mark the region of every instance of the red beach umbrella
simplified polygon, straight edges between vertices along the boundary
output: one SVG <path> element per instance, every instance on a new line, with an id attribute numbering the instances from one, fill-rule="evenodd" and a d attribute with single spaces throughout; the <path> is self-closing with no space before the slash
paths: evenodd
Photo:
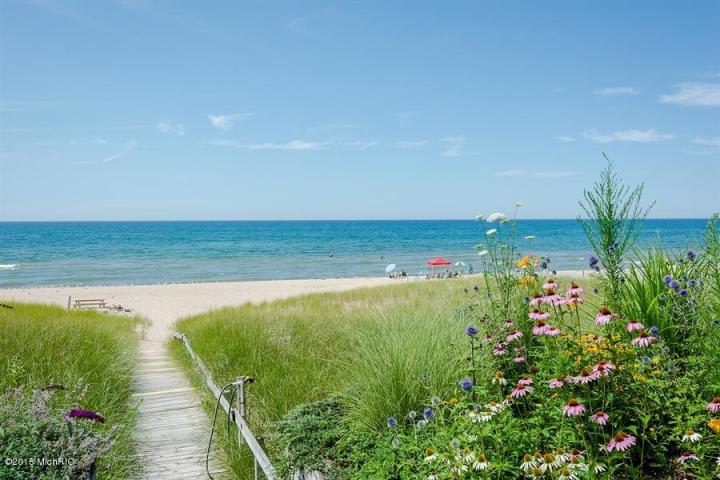
<path id="1" fill-rule="evenodd" d="M 438 257 L 427 261 L 426 263 L 431 266 L 442 266 L 451 265 L 451 262 L 441 257 Z"/>

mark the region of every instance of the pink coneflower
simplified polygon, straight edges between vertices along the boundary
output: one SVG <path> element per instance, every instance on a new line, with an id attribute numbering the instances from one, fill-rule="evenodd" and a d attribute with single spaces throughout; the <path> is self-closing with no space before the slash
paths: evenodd
<path id="1" fill-rule="evenodd" d="M 540 336 L 544 335 L 547 328 L 547 324 L 542 320 L 538 320 L 537 322 L 536 320 L 535 326 L 532 331 L 533 335 Z"/>
<path id="2" fill-rule="evenodd" d="M 490 334 L 486 334 L 481 340 L 483 344 L 486 344 L 491 343 L 495 340 L 493 338 Z"/>
<path id="3" fill-rule="evenodd" d="M 567 292 L 569 296 L 570 295 L 579 295 L 583 293 L 584 291 L 585 290 L 574 282 L 571 282 L 571 284 Z"/>
<path id="4" fill-rule="evenodd" d="M 513 320 L 506 320 L 504 324 L 506 328 L 511 329 L 514 327 L 514 323 Z"/>
<path id="5" fill-rule="evenodd" d="M 644 330 L 640 332 L 640 335 L 632 340 L 632 345 L 636 347 L 647 347 L 657 339 Z"/>
<path id="6" fill-rule="evenodd" d="M 599 378 L 600 374 L 591 371 L 586 368 L 583 368 L 578 376 L 573 377 L 573 382 L 578 384 L 582 384 L 584 385 L 589 383 Z"/>
<path id="7" fill-rule="evenodd" d="M 539 293 L 535 293 L 528 303 L 531 305 L 538 305 L 542 303 L 543 301 L 543 296 Z"/>
<path id="8" fill-rule="evenodd" d="M 536 320 L 545 320 L 549 318 L 551 314 L 547 312 L 543 312 L 538 309 L 534 309 L 533 311 L 529 313 L 528 317 L 531 319 Z"/>
<path id="9" fill-rule="evenodd" d="M 597 411 L 599 412 L 594 413 L 590 418 L 591 421 L 599 425 L 604 426 L 605 426 L 609 418 L 608 414 L 602 411 Z"/>
<path id="10" fill-rule="evenodd" d="M 520 385 L 524 385 L 528 386 L 533 384 L 534 383 L 533 379 L 526 375 L 522 375 L 524 376 L 520 378 L 517 383 Z"/>
<path id="11" fill-rule="evenodd" d="M 578 416 L 584 414 L 586 410 L 585 406 L 580 403 L 577 399 L 571 398 L 568 403 L 563 409 L 563 414 L 566 416 Z"/>
<path id="12" fill-rule="evenodd" d="M 601 307 L 596 317 L 596 325 L 605 325 L 609 324 L 612 319 L 619 318 L 619 315 L 613 313 L 606 307 Z"/>
<path id="13" fill-rule="evenodd" d="M 555 290 L 553 289 L 549 289 L 546 293 L 547 294 L 543 297 L 543 301 L 544 303 L 553 304 L 558 304 L 562 300 L 560 296 L 556 294 Z"/>
<path id="14" fill-rule="evenodd" d="M 543 284 L 542 288 L 546 290 L 554 289 L 558 287 L 558 285 L 552 277 L 551 277 L 547 279 L 547 281 Z"/>
<path id="15" fill-rule="evenodd" d="M 627 323 L 627 328 L 628 332 L 639 331 L 645 330 L 643 324 L 636 320 L 630 320 L 628 324 Z"/>
<path id="16" fill-rule="evenodd" d="M 516 363 L 522 363 L 526 361 L 526 357 L 521 355 L 517 355 L 519 356 L 514 357 L 513 362 Z"/>
<path id="17" fill-rule="evenodd" d="M 519 331 L 515 330 L 513 330 L 507 335 L 506 340 L 509 343 L 513 341 L 522 337 L 523 333 Z"/>
<path id="18" fill-rule="evenodd" d="M 567 305 L 571 305 L 583 303 L 583 299 L 581 298 L 579 294 L 571 294 L 568 298 L 562 301 L 563 304 Z"/>
<path id="19" fill-rule="evenodd" d="M 525 395 L 533 392 L 534 388 L 533 387 L 528 385 L 519 384 L 512 390 L 511 395 L 514 398 L 519 398 L 525 396 Z"/>
<path id="20" fill-rule="evenodd" d="M 550 325 L 548 325 L 545 330 L 545 331 L 544 335 L 549 336 L 556 336 L 560 335 L 561 331 L 557 327 Z"/>
<path id="21" fill-rule="evenodd" d="M 564 386 L 565 384 L 562 378 L 556 378 L 552 380 L 551 380 L 548 385 L 550 389 L 560 388 Z"/>
<path id="22" fill-rule="evenodd" d="M 615 365 L 611 362 L 606 360 L 602 360 L 592 368 L 592 372 L 596 374 L 601 377 L 609 375 L 615 368 Z"/>
<path id="23" fill-rule="evenodd" d="M 610 440 L 606 446 L 607 452 L 618 451 L 624 451 L 636 444 L 636 437 L 633 436 L 624 432 L 619 432 Z"/>
<path id="24" fill-rule="evenodd" d="M 492 353 L 496 356 L 503 356 L 507 354 L 507 350 L 506 350 L 504 345 L 502 344 L 497 344 L 494 348 Z"/>
<path id="25" fill-rule="evenodd" d="M 699 457 L 693 453 L 689 452 L 685 451 L 687 452 L 684 452 L 678 457 L 676 461 L 681 464 L 683 464 L 686 462 L 693 460 L 699 460 Z"/>
<path id="26" fill-rule="evenodd" d="M 717 413 L 720 409 L 720 396 L 717 396 L 712 399 L 712 401 L 707 404 L 707 410 L 711 412 L 712 413 Z"/>

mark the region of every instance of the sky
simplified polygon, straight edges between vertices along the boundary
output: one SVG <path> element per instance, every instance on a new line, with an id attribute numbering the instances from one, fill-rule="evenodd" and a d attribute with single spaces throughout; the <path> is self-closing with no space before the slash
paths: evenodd
<path id="1" fill-rule="evenodd" d="M 0 1 L 0 220 L 381 219 L 471 218 L 480 213 L 509 210 L 516 200 L 524 201 L 521 218 L 574 218 L 579 212 L 578 201 L 610 157 L 627 184 L 645 183 L 645 200 L 656 201 L 651 217 L 707 217 L 720 206 L 720 1 L 494 1 L 440 2 L 402 1 L 314 2 L 122 0 L 110 1 Z"/>

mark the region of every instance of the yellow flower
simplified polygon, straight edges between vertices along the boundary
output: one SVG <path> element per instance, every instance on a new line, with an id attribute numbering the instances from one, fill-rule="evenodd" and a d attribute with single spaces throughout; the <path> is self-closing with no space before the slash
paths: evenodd
<path id="1" fill-rule="evenodd" d="M 435 453 L 433 448 L 429 447 L 425 449 L 425 457 L 429 457 L 433 455 Z"/>
<path id="2" fill-rule="evenodd" d="M 713 419 L 709 420 L 707 424 L 710 429 L 716 433 L 720 433 L 720 419 L 715 418 L 717 419 Z"/>
<path id="3" fill-rule="evenodd" d="M 524 268 L 525 267 L 528 265 L 531 259 L 532 258 L 528 255 L 524 256 L 524 257 L 517 261 L 517 266 Z"/>
<path id="4" fill-rule="evenodd" d="M 447 402 L 452 406 L 453 406 L 457 404 L 458 403 L 458 399 L 454 397 Z"/>
<path id="5" fill-rule="evenodd" d="M 643 382 L 647 381 L 646 380 L 646 377 L 640 374 L 634 374 L 633 377 L 636 381 Z"/>

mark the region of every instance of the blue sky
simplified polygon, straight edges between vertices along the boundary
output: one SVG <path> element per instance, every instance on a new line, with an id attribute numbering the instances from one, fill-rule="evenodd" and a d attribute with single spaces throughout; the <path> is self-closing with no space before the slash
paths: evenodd
<path id="1" fill-rule="evenodd" d="M 603 165 L 602 151 L 613 159 L 627 182 L 646 182 L 646 199 L 657 201 L 654 217 L 705 217 L 720 209 L 720 3 L 699 1 L 415 2 L 194 2 L 124 0 L 83 2 L 39 0 L 23 2 L 0 1 L 0 220 L 471 218 L 477 213 L 508 209 L 514 200 L 523 200 L 526 218 L 568 218 L 578 214 L 577 202 Z"/>

